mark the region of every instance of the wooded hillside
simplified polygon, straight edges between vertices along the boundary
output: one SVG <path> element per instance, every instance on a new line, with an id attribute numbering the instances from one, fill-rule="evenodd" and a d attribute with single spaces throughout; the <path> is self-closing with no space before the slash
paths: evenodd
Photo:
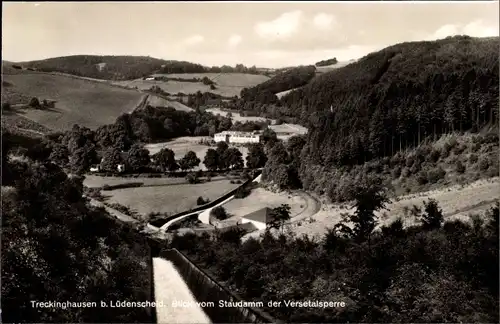
<path id="1" fill-rule="evenodd" d="M 159 59 L 147 56 L 108 56 L 86 55 L 73 55 L 19 63 L 11 63 L 26 68 L 35 68 L 40 71 L 45 72 L 58 72 L 71 74 L 79 76 L 109 80 L 130 80 L 148 76 L 155 73 L 166 73 L 170 74 L 179 73 L 241 73 L 258 74 L 260 73 L 255 66 L 249 67 L 239 64 L 233 67 L 225 65 L 219 67 L 215 66 L 211 67 L 207 67 L 200 64 L 185 61 L 167 60 Z"/>
<path id="2" fill-rule="evenodd" d="M 432 140 L 444 133 L 469 130 L 476 132 L 487 124 L 497 124 L 498 117 L 499 77 L 498 38 L 478 39 L 461 36 L 433 42 L 416 42 L 399 44 L 368 55 L 359 61 L 337 70 L 316 77 L 306 86 L 282 98 L 282 103 L 293 114 L 305 120 L 315 112 L 309 120 L 312 130 L 309 137 L 305 156 L 311 157 L 315 163 L 326 164 L 333 163 L 338 165 L 360 163 L 375 157 L 392 155 L 397 151 L 418 145 L 427 139 Z"/>

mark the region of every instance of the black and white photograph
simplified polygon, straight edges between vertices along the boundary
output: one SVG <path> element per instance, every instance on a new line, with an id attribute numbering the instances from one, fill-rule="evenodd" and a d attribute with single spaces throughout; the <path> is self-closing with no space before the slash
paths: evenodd
<path id="1" fill-rule="evenodd" d="M 499 1 L 334 1 L 27 2 L 3 1 L 2 10 L 1 163 L 1 270 L 0 323 L 144 323 L 173 324 L 248 323 L 499 323 L 499 210 L 500 204 L 499 117 Z"/>

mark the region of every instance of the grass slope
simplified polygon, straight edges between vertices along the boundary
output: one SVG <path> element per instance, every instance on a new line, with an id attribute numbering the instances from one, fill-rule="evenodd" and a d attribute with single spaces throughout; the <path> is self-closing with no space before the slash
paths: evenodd
<path id="1" fill-rule="evenodd" d="M 149 89 L 153 86 L 157 86 L 171 94 L 176 94 L 180 92 L 186 94 L 193 94 L 197 92 L 209 92 L 227 97 L 239 96 L 242 89 L 255 86 L 263 82 L 267 81 L 269 77 L 261 75 L 238 73 L 185 73 L 181 74 L 155 74 L 155 76 L 163 76 L 180 79 L 188 79 L 208 77 L 216 83 L 216 89 L 211 90 L 209 85 L 206 85 L 201 82 L 164 81 L 144 80 L 142 78 L 128 81 L 118 81 L 113 83 L 131 88 L 137 88 L 141 90 L 145 90 Z"/>
<path id="2" fill-rule="evenodd" d="M 2 88 L 2 100 L 12 100 L 12 103 L 27 103 L 30 98 L 35 97 L 41 99 L 52 99 L 57 101 L 54 108 L 42 110 L 26 109 L 18 110 L 27 118 L 51 129 L 58 130 L 71 128 L 74 123 L 91 128 L 113 123 L 120 114 L 132 111 L 140 102 L 143 95 L 137 91 L 128 90 L 101 83 L 65 76 L 34 72 L 25 72 L 19 74 L 3 75 L 3 80 L 11 85 Z"/>

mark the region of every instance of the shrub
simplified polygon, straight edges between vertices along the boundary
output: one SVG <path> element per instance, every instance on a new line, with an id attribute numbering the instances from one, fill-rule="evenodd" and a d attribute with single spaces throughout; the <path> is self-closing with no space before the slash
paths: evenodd
<path id="1" fill-rule="evenodd" d="M 463 153 L 465 151 L 466 147 L 464 144 L 460 144 L 456 145 L 453 149 L 453 153 L 456 155 L 459 155 Z"/>
<path id="2" fill-rule="evenodd" d="M 415 156 L 413 155 L 409 155 L 406 159 L 405 163 L 406 167 L 411 168 L 414 164 L 416 160 Z"/>
<path id="3" fill-rule="evenodd" d="M 478 156 L 475 154 L 471 154 L 469 157 L 469 163 L 474 164 L 478 161 Z"/>
<path id="4" fill-rule="evenodd" d="M 484 136 L 482 140 L 482 144 L 498 144 L 499 140 L 499 136 L 498 133 L 489 133 Z"/>
<path id="5" fill-rule="evenodd" d="M 105 184 L 102 188 L 102 190 L 111 190 L 122 189 L 131 188 L 135 188 L 143 186 L 143 183 L 137 182 L 133 182 L 135 183 L 125 183 L 114 185 L 109 185 Z"/>
<path id="6" fill-rule="evenodd" d="M 410 176 L 411 175 L 410 170 L 408 167 L 404 167 L 401 172 L 401 176 L 402 178 L 406 178 Z"/>
<path id="7" fill-rule="evenodd" d="M 391 174 L 394 179 L 395 179 L 399 178 L 402 172 L 401 168 L 400 166 L 396 166 L 392 169 Z"/>
<path id="8" fill-rule="evenodd" d="M 497 164 L 492 164 L 488 169 L 486 174 L 487 174 L 488 177 L 494 177 L 499 176 L 499 165 Z"/>
<path id="9" fill-rule="evenodd" d="M 489 166 L 490 166 L 490 162 L 488 157 L 481 157 L 479 160 L 479 169 L 480 171 L 484 171 L 488 170 Z"/>
<path id="10" fill-rule="evenodd" d="M 423 185 L 427 183 L 428 183 L 428 177 L 427 172 L 422 170 L 418 173 L 416 178 L 417 182 L 419 185 Z"/>
<path id="11" fill-rule="evenodd" d="M 482 145 L 478 142 L 476 142 L 472 144 L 471 147 L 471 152 L 478 152 L 480 150 L 481 146 Z"/>
<path id="12" fill-rule="evenodd" d="M 251 191 L 251 187 L 250 189 L 249 186 L 242 186 L 244 187 L 240 187 L 235 193 L 234 197 L 237 199 L 242 199 L 250 195 Z"/>
<path id="13" fill-rule="evenodd" d="M 456 168 L 456 172 L 462 174 L 466 171 L 466 168 L 464 164 L 459 160 L 458 160 L 455 165 Z"/>
<path id="14" fill-rule="evenodd" d="M 417 174 L 421 169 L 421 165 L 417 162 L 415 162 L 411 167 L 409 171 L 410 171 L 410 174 Z"/>
<path id="15" fill-rule="evenodd" d="M 438 162 L 438 161 L 441 156 L 441 151 L 438 149 L 436 148 L 432 150 L 429 156 L 429 161 L 434 162 L 434 163 Z"/>
<path id="16" fill-rule="evenodd" d="M 431 170 L 427 173 L 427 176 L 428 182 L 432 184 L 437 182 L 445 177 L 446 173 L 441 167 L 438 167 Z"/>
<path id="17" fill-rule="evenodd" d="M 186 180 L 191 184 L 195 184 L 199 183 L 199 178 L 197 174 L 192 172 L 186 175 Z"/>
<path id="18" fill-rule="evenodd" d="M 228 218 L 229 216 L 224 207 L 220 206 L 213 208 L 210 213 L 210 216 L 212 216 L 218 220 L 224 220 Z"/>
<path id="19" fill-rule="evenodd" d="M 41 106 L 39 101 L 38 98 L 34 97 L 30 100 L 29 105 L 30 107 L 35 108 L 40 108 Z"/>
<path id="20" fill-rule="evenodd" d="M 197 199 L 197 205 L 202 205 L 206 204 L 210 202 L 210 200 L 208 199 L 205 200 L 203 197 L 199 196 Z"/>

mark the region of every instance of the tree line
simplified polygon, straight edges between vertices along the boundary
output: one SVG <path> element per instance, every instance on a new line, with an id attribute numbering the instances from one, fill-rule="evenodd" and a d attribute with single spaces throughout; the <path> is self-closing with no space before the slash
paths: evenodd
<path id="1" fill-rule="evenodd" d="M 274 86 L 267 88 L 262 84 L 245 92 L 254 95 L 243 95 L 238 109 L 254 111 L 263 116 L 281 117 L 290 122 L 296 122 L 310 129 L 301 154 L 300 179 L 308 184 L 312 169 L 321 169 L 321 176 L 316 176 L 314 187 L 326 187 L 316 182 L 339 169 L 349 171 L 355 166 L 387 159 L 401 152 L 434 142 L 440 137 L 447 134 L 468 132 L 477 133 L 484 128 L 498 129 L 499 65 L 497 50 L 498 38 L 484 39 L 459 36 L 436 41 L 412 42 L 398 44 L 370 54 L 352 64 L 314 77 L 304 86 L 279 98 L 266 99 Z"/>
<path id="2" fill-rule="evenodd" d="M 321 67 L 319 66 L 326 66 L 333 65 L 337 63 L 338 63 L 337 58 L 330 58 L 332 59 L 322 60 L 320 61 L 315 63 L 315 66 Z"/>
<path id="3" fill-rule="evenodd" d="M 157 73 L 173 74 L 186 73 L 239 73 L 258 74 L 262 73 L 255 66 L 247 67 L 239 63 L 233 67 L 227 65 L 208 67 L 195 63 L 184 61 L 166 60 L 153 58 L 148 56 L 108 56 L 86 55 L 74 55 L 72 56 L 56 57 L 43 60 L 24 62 L 19 64 L 30 69 L 36 69 L 42 72 L 58 72 L 72 74 L 78 76 L 110 80 L 129 80 L 141 78 Z"/>

